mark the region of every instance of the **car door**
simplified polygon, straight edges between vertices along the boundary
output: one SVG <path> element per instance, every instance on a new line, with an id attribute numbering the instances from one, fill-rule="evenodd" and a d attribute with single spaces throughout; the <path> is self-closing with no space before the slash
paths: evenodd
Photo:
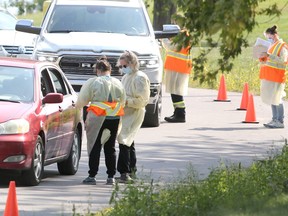
<path id="1" fill-rule="evenodd" d="M 48 104 L 43 104 L 42 108 L 42 112 L 46 117 L 44 128 L 46 128 L 47 134 L 46 132 L 45 156 L 45 160 L 47 160 L 55 158 L 61 147 L 62 138 L 61 123 L 61 104 L 55 103 L 50 104 L 46 103 Z M 52 79 L 49 72 L 46 68 L 41 71 L 41 91 L 43 99 L 48 93 L 55 93 L 55 90 Z"/>
<path id="2" fill-rule="evenodd" d="M 62 140 L 61 147 L 57 153 L 58 156 L 62 155 L 69 154 L 73 140 L 74 130 L 75 132 L 75 122 L 76 110 L 75 106 L 76 100 L 75 95 L 73 95 L 71 90 L 67 84 L 67 82 L 64 78 L 62 74 L 55 68 L 49 68 L 49 71 L 52 78 L 57 93 L 59 93 L 63 94 L 63 101 L 59 107 L 61 107 L 61 123 L 60 127 L 61 127 Z"/>

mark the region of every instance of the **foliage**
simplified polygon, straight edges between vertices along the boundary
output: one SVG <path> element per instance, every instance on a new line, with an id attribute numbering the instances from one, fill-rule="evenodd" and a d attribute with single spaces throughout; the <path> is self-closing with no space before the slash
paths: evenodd
<path id="1" fill-rule="evenodd" d="M 112 207 L 107 211 L 102 212 L 103 215 L 116 216 L 148 215 L 153 216 L 164 215 L 184 215 L 182 216 L 205 215 L 215 216 L 222 215 L 268 215 L 286 215 L 288 208 L 286 204 L 288 197 L 288 181 L 287 183 L 288 170 L 287 166 L 288 160 L 288 147 L 286 139 L 282 150 L 271 150 L 266 160 L 255 160 L 250 167 L 243 167 L 241 163 L 237 164 L 232 164 L 221 162 L 219 166 L 211 171 L 210 175 L 205 180 L 199 180 L 191 165 L 186 175 L 173 183 L 163 185 L 150 180 L 149 182 L 141 180 L 134 184 L 129 184 L 123 190 L 117 184 L 111 198 Z"/>
<path id="2" fill-rule="evenodd" d="M 36 0 L 37 4 L 39 8 L 38 8 L 41 12 L 43 9 L 43 5 L 46 0 Z"/>
<path id="3" fill-rule="evenodd" d="M 216 79 L 218 73 L 230 72 L 233 68 L 233 60 L 242 53 L 243 48 L 250 46 L 247 39 L 248 36 L 258 24 L 255 17 L 262 15 L 279 17 L 281 12 L 276 3 L 273 4 L 264 8 L 259 9 L 259 3 L 267 0 L 254 0 L 250 1 L 244 0 L 233 1 L 221 0 L 209 0 L 205 1 L 199 0 L 176 0 L 179 12 L 174 17 L 179 25 L 188 31 L 189 37 L 183 32 L 174 38 L 174 42 L 178 44 L 179 47 L 189 45 L 203 47 L 200 51 L 197 57 L 193 58 L 193 64 L 194 80 L 198 79 L 200 83 L 207 82 L 211 82 Z M 219 49 L 219 56 L 217 60 L 217 67 L 212 70 L 205 70 L 205 65 L 209 62 L 208 55 L 215 48 Z"/>
<path id="4" fill-rule="evenodd" d="M 35 10 L 36 6 L 36 4 L 34 3 L 29 3 L 23 0 L 11 0 L 9 1 L 10 5 L 10 6 L 14 6 L 18 8 L 18 15 L 22 15 L 26 13 L 31 13 Z"/>
<path id="5" fill-rule="evenodd" d="M 172 15 L 175 14 L 176 10 L 176 5 L 174 4 L 174 0 L 156 0 L 158 1 L 154 1 L 153 12 L 153 26 L 154 30 L 162 30 L 163 28 L 163 24 L 170 24 Z"/>

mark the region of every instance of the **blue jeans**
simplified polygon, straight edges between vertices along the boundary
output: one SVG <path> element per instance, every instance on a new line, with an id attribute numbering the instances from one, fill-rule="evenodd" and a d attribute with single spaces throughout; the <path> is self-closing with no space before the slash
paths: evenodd
<path id="1" fill-rule="evenodd" d="M 283 102 L 282 104 L 276 105 L 271 105 L 272 111 L 272 118 L 273 120 L 277 120 L 282 123 L 284 122 L 284 109 Z"/>

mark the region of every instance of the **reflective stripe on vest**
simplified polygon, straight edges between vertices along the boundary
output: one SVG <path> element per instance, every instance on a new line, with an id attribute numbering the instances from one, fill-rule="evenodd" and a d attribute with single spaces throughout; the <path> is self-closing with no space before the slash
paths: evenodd
<path id="1" fill-rule="evenodd" d="M 95 115 L 100 116 L 123 116 L 124 114 L 124 110 L 122 106 L 121 106 L 119 102 L 93 102 L 87 109 L 87 111 L 92 111 Z"/>
<path id="2" fill-rule="evenodd" d="M 183 48 L 178 52 L 170 50 L 167 51 L 166 60 L 164 66 L 165 69 L 181 73 L 190 74 L 190 72 L 192 68 L 192 64 L 191 59 L 189 53 L 189 48 Z"/>
<path id="3" fill-rule="evenodd" d="M 279 58 L 280 54 L 282 47 L 286 44 L 284 43 L 279 42 L 275 43 L 268 51 L 268 54 L 278 56 Z M 271 60 L 273 59 L 268 58 L 266 64 L 266 65 L 271 67 L 274 68 L 285 70 L 286 66 L 286 63 L 281 63 Z"/>
<path id="4" fill-rule="evenodd" d="M 286 66 L 286 62 L 281 63 L 274 61 L 270 58 L 268 56 L 266 64 L 260 67 L 260 79 L 264 79 L 270 81 L 281 83 L 285 83 L 286 78 L 285 73 Z M 278 41 L 269 48 L 268 53 L 268 54 L 278 56 L 280 56 L 281 49 L 282 49 L 285 44 L 286 43 L 282 42 Z"/>

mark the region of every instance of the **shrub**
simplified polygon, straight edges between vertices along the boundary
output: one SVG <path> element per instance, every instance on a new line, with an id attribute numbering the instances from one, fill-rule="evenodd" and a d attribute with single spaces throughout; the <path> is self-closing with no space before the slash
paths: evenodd
<path id="1" fill-rule="evenodd" d="M 151 216 L 180 215 L 186 216 L 201 215 L 234 215 L 269 215 L 272 211 L 274 215 L 284 215 L 288 208 L 285 202 L 288 198 L 286 193 L 288 190 L 288 170 L 287 166 L 288 162 L 288 147 L 286 139 L 282 150 L 274 150 L 270 152 L 267 159 L 263 160 L 256 160 L 248 167 L 243 167 L 241 163 L 235 164 L 221 162 L 218 167 L 213 169 L 207 178 L 203 180 L 198 179 L 197 174 L 191 165 L 187 173 L 174 182 L 166 184 L 160 182 L 156 183 L 153 179 L 149 181 L 140 180 L 134 184 L 130 184 L 123 188 L 118 185 L 116 185 L 111 197 L 112 208 L 102 214 L 104 215 L 115 216 L 136 216 L 147 215 Z"/>

